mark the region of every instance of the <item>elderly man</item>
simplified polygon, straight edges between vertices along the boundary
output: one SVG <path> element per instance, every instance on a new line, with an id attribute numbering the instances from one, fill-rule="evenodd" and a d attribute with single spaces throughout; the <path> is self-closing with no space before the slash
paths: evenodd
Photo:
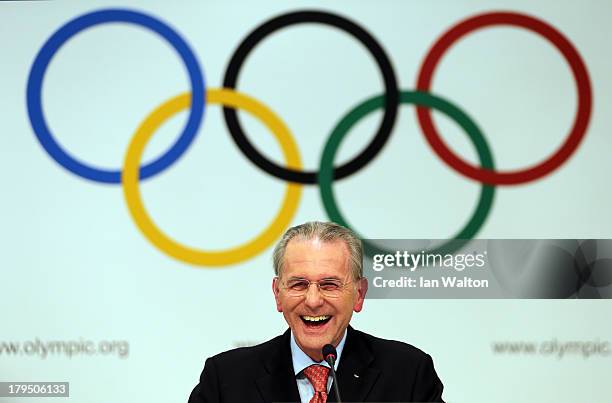
<path id="1" fill-rule="evenodd" d="M 330 343 L 337 349 L 336 372 L 340 395 L 345 402 L 441 402 L 443 386 L 436 373 L 430 356 L 408 344 L 381 339 L 353 329 L 349 325 L 353 312 L 361 312 L 368 286 L 367 280 L 362 276 L 362 243 L 350 230 L 333 223 L 309 222 L 289 229 L 275 248 L 273 257 L 275 274 L 272 284 L 277 310 L 282 313 L 290 328 L 284 334 L 257 346 L 232 350 L 207 359 L 199 383 L 192 392 L 188 403 L 219 402 L 300 402 L 321 403 L 338 400 L 332 388 L 332 376 L 329 364 L 323 360 L 322 347 Z"/>

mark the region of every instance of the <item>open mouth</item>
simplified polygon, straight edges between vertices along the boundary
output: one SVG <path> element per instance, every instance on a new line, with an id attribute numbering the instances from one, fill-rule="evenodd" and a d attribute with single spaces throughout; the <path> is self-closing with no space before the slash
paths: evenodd
<path id="1" fill-rule="evenodd" d="M 330 320 L 332 316 L 330 315 L 310 316 L 306 315 L 302 315 L 301 317 L 300 315 L 301 320 L 308 326 L 315 327 L 323 326 L 325 324 Z"/>

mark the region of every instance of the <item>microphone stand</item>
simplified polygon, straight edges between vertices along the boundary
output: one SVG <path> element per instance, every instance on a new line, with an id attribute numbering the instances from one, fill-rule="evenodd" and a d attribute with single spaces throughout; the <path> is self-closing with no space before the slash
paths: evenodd
<path id="1" fill-rule="evenodd" d="M 333 383 L 334 390 L 336 395 L 336 399 L 338 403 L 342 402 L 340 395 L 336 373 L 334 366 L 335 364 L 335 357 L 331 356 L 327 360 L 331 367 L 331 371 Z"/>
<path id="2" fill-rule="evenodd" d="M 330 366 L 332 377 L 334 390 L 336 395 L 337 402 L 341 403 L 342 400 L 340 395 L 338 383 L 336 375 L 335 367 L 335 363 L 337 358 L 337 354 L 336 350 L 334 346 L 330 344 L 326 344 L 322 349 L 322 354 L 325 360 Z"/>

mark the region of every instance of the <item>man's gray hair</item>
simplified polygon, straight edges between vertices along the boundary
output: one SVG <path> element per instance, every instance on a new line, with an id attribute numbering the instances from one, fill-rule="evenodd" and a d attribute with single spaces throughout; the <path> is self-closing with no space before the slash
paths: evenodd
<path id="1" fill-rule="evenodd" d="M 273 265 L 276 276 L 280 276 L 282 272 L 284 264 L 286 248 L 289 242 L 293 239 L 304 241 L 319 239 L 322 242 L 344 241 L 348 249 L 349 253 L 350 267 L 355 281 L 363 277 L 363 248 L 361 240 L 349 229 L 332 222 L 322 222 L 314 221 L 309 222 L 289 228 L 284 234 L 274 249 L 273 256 Z"/>

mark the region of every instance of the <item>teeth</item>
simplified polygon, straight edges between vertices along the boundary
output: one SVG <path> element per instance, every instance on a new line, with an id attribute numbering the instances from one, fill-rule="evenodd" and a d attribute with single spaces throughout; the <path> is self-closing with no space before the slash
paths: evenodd
<path id="1" fill-rule="evenodd" d="M 311 321 L 316 322 L 325 320 L 329 318 L 331 316 L 327 315 L 324 315 L 320 316 L 302 316 L 302 318 L 308 321 Z"/>

